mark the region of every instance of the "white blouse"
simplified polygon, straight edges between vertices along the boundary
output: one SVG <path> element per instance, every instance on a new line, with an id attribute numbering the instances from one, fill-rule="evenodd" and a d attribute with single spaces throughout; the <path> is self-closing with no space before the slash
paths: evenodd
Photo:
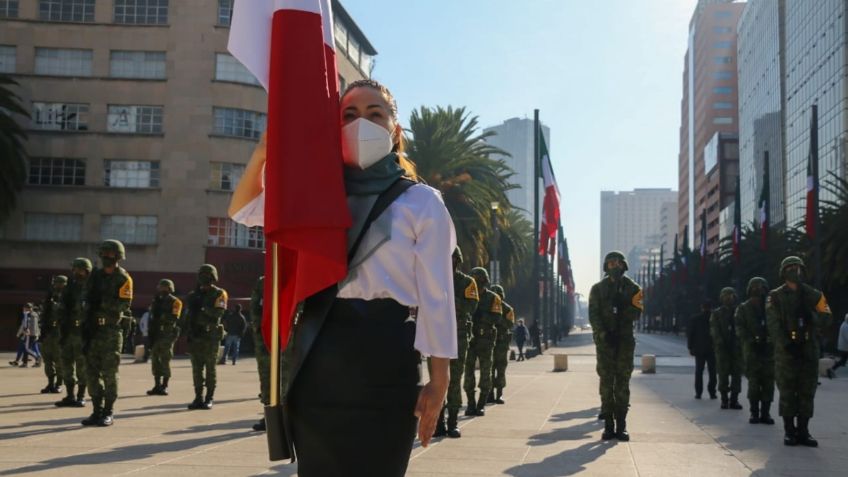
<path id="1" fill-rule="evenodd" d="M 403 305 L 417 308 L 415 348 L 425 356 L 457 358 L 457 336 L 453 289 L 452 253 L 456 246 L 456 238 L 453 224 L 439 191 L 423 184 L 416 184 L 408 189 L 390 205 L 386 211 L 373 223 L 363 239 L 346 278 L 339 285 L 338 298 L 378 299 L 391 298 Z M 264 225 L 264 191 L 233 216 L 233 220 L 248 226 Z"/>

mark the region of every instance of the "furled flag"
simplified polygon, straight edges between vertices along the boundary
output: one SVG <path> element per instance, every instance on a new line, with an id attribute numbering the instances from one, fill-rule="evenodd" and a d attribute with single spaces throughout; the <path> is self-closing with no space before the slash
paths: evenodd
<path id="1" fill-rule="evenodd" d="M 700 273 L 702 274 L 706 271 L 707 251 L 707 230 L 706 209 L 702 209 L 701 219 L 700 242 Z"/>
<path id="2" fill-rule="evenodd" d="M 679 281 L 679 268 L 680 270 L 679 262 L 678 239 L 678 235 L 676 232 L 675 237 L 673 250 L 672 273 L 671 279 L 673 284 L 677 284 Z"/>
<path id="3" fill-rule="evenodd" d="M 556 240 L 556 236 L 560 221 L 560 213 L 559 202 L 560 196 L 553 172 L 547 147 L 543 136 L 540 132 L 539 136 L 540 146 L 540 165 L 544 188 L 544 196 L 542 214 L 539 237 L 539 246 L 538 251 L 539 255 L 549 254 L 553 256 L 555 254 Z"/>
<path id="4" fill-rule="evenodd" d="M 681 283 L 686 283 L 688 276 L 688 258 L 691 251 L 689 247 L 689 230 L 688 224 L 684 226 L 683 240 L 680 259 L 681 263 L 680 278 Z"/>
<path id="5" fill-rule="evenodd" d="M 808 158 L 806 189 L 806 206 L 805 229 L 806 235 L 811 239 L 815 239 L 818 229 L 819 182 L 818 177 L 818 128 L 817 105 L 813 105 L 811 112 L 810 139 L 810 146 Z"/>
<path id="6" fill-rule="evenodd" d="M 267 147 L 263 195 L 259 197 L 264 216 L 248 225 L 264 225 L 267 251 L 266 258 L 265 302 L 271 304 L 272 281 L 270 277 L 272 264 L 271 243 L 278 243 L 280 342 L 284 348 L 288 340 L 296 303 L 342 280 L 347 273 L 346 246 L 346 231 L 351 224 L 343 181 L 338 106 L 339 97 L 330 0 L 268 0 L 235 2 L 229 38 L 228 49 L 260 82 L 268 93 Z M 262 327 L 266 343 L 270 343 L 270 306 L 265 306 Z"/>
<path id="7" fill-rule="evenodd" d="M 760 198 L 758 203 L 759 207 L 759 222 L 761 235 L 760 246 L 761 250 L 767 250 L 768 246 L 768 234 L 770 223 L 769 212 L 770 208 L 769 204 L 770 200 L 769 171 L 769 156 L 768 151 L 764 151 L 764 161 L 763 166 L 764 170 L 763 175 L 763 183 Z"/>
<path id="8" fill-rule="evenodd" d="M 741 188 L 739 175 L 737 176 L 734 206 L 734 218 L 732 236 L 732 250 L 735 263 L 740 263 L 741 259 L 741 236 L 742 232 L 741 215 Z"/>
<path id="9" fill-rule="evenodd" d="M 575 291 L 575 287 L 568 246 L 562 227 L 559 227 L 559 231 L 558 234 L 560 243 L 558 248 L 559 262 L 558 266 L 561 277 L 562 275 L 566 291 L 569 295 L 573 295 Z"/>

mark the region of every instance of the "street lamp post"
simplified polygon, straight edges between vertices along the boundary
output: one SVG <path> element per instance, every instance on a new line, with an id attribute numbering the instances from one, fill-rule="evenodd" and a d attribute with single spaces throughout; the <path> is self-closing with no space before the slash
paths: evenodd
<path id="1" fill-rule="evenodd" d="M 494 284 L 501 284 L 498 250 L 500 237 L 500 232 L 497 220 L 497 213 L 499 209 L 499 202 L 494 201 L 490 203 L 491 209 L 491 224 L 493 231 L 493 239 L 491 247 L 490 268 L 491 282 Z"/>

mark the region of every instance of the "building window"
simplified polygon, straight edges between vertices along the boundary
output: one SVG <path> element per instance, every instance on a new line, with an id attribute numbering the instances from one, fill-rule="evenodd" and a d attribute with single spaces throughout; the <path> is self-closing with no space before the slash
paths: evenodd
<path id="1" fill-rule="evenodd" d="M 111 77 L 126 78 L 151 79 L 166 79 L 166 53 L 154 51 L 111 51 L 110 60 L 110 73 Z"/>
<path id="2" fill-rule="evenodd" d="M 45 130 L 68 131 L 87 131 L 88 127 L 87 123 L 89 108 L 88 104 L 66 103 L 54 103 L 34 102 L 32 110 L 32 127 L 36 129 Z"/>
<path id="3" fill-rule="evenodd" d="M 114 23 L 131 24 L 162 25 L 167 24 L 168 20 L 168 0 L 114 0 Z"/>
<path id="4" fill-rule="evenodd" d="M 728 33 L 732 32 L 732 27 L 724 26 L 717 26 L 713 27 L 713 32 L 716 33 L 720 34 L 724 33 Z"/>
<path id="5" fill-rule="evenodd" d="M 32 158 L 29 162 L 29 171 L 27 183 L 31 185 L 54 185 L 77 186 L 83 186 L 85 181 L 85 161 L 78 159 L 42 158 Z"/>
<path id="6" fill-rule="evenodd" d="M 236 223 L 230 219 L 225 217 L 208 217 L 208 239 L 207 244 L 211 246 L 244 248 L 257 249 L 264 249 L 264 236 L 262 227 L 247 227 L 241 224 Z"/>
<path id="7" fill-rule="evenodd" d="M 62 242 L 65 241 L 81 241 L 82 215 L 74 214 L 27 213 L 24 218 L 25 224 L 25 228 L 24 235 L 27 240 L 48 241 Z"/>
<path id="8" fill-rule="evenodd" d="M 246 110 L 230 108 L 222 108 L 214 107 L 213 109 L 215 120 L 214 133 L 229 136 L 258 139 L 265 129 L 266 115 L 262 113 Z"/>
<path id="9" fill-rule="evenodd" d="M 94 22 L 94 16 L 95 0 L 39 0 L 39 20 L 73 22 Z"/>
<path id="10" fill-rule="evenodd" d="M 715 64 L 731 64 L 732 62 L 732 57 L 728 56 L 718 56 L 714 57 Z"/>
<path id="11" fill-rule="evenodd" d="M 18 18 L 18 8 L 19 0 L 0 0 L 0 18 Z"/>
<path id="12" fill-rule="evenodd" d="M 734 109 L 734 104 L 730 102 L 717 102 L 713 103 L 713 109 Z"/>
<path id="13" fill-rule="evenodd" d="M 338 76 L 340 92 L 344 93 L 346 89 L 347 85 L 347 82 L 345 78 L 340 74 Z"/>
<path id="14" fill-rule="evenodd" d="M 108 105 L 107 128 L 109 132 L 133 134 L 161 134 L 163 131 L 163 106 L 121 105 Z"/>
<path id="15" fill-rule="evenodd" d="M 92 50 L 76 49 L 40 48 L 36 48 L 35 55 L 35 73 L 45 75 L 72 76 L 91 76 L 92 72 Z"/>
<path id="16" fill-rule="evenodd" d="M 719 49 L 729 49 L 733 47 L 733 41 L 719 41 L 714 43 L 714 48 Z"/>
<path id="17" fill-rule="evenodd" d="M 157 234 L 158 218 L 155 216 L 137 216 L 115 215 L 102 216 L 101 231 L 101 236 L 103 240 L 112 239 L 116 239 L 126 244 L 153 244 L 157 243 Z"/>
<path id="18" fill-rule="evenodd" d="M 259 82 L 248 69 L 241 64 L 236 58 L 229 54 L 219 52 L 216 56 L 216 63 L 215 80 L 228 81 L 256 85 L 260 85 Z"/>
<path id="19" fill-rule="evenodd" d="M 211 162 L 210 189 L 232 191 L 238 183 L 245 170 L 245 165 L 241 164 L 216 162 Z"/>
<path id="20" fill-rule="evenodd" d="M 715 72 L 714 73 L 714 78 L 718 80 L 729 80 L 733 78 L 733 76 L 734 72 L 730 71 L 717 71 Z"/>
<path id="21" fill-rule="evenodd" d="M 733 90 L 733 88 L 728 86 L 723 86 L 719 87 L 714 87 L 712 91 L 716 94 L 732 94 Z"/>
<path id="22" fill-rule="evenodd" d="M 337 17 L 334 17 L 334 37 L 335 41 L 340 48 L 345 52 L 347 48 L 348 37 L 348 33 L 346 28 Z"/>
<path id="23" fill-rule="evenodd" d="M 232 17 L 233 7 L 234 0 L 218 0 L 218 26 L 230 26 Z"/>
<path id="24" fill-rule="evenodd" d="M 731 117 L 717 117 L 713 118 L 713 124 L 720 125 L 726 125 L 733 124 L 733 118 Z"/>
<path id="25" fill-rule="evenodd" d="M 14 73 L 16 68 L 16 48 L 13 46 L 0 45 L 0 73 Z"/>
<path id="26" fill-rule="evenodd" d="M 123 188 L 155 188 L 159 187 L 160 181 L 160 175 L 159 162 L 149 161 L 111 160 L 104 161 L 104 185 L 108 187 Z"/>

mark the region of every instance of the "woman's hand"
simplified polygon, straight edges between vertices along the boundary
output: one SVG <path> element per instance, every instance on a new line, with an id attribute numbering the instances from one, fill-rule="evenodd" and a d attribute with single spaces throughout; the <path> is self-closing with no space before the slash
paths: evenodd
<path id="1" fill-rule="evenodd" d="M 420 392 L 415 410 L 415 416 L 419 418 L 418 437 L 424 448 L 428 446 L 435 430 L 437 418 L 441 411 L 446 394 L 449 381 L 449 358 L 442 358 L 430 357 L 430 380 Z"/>

